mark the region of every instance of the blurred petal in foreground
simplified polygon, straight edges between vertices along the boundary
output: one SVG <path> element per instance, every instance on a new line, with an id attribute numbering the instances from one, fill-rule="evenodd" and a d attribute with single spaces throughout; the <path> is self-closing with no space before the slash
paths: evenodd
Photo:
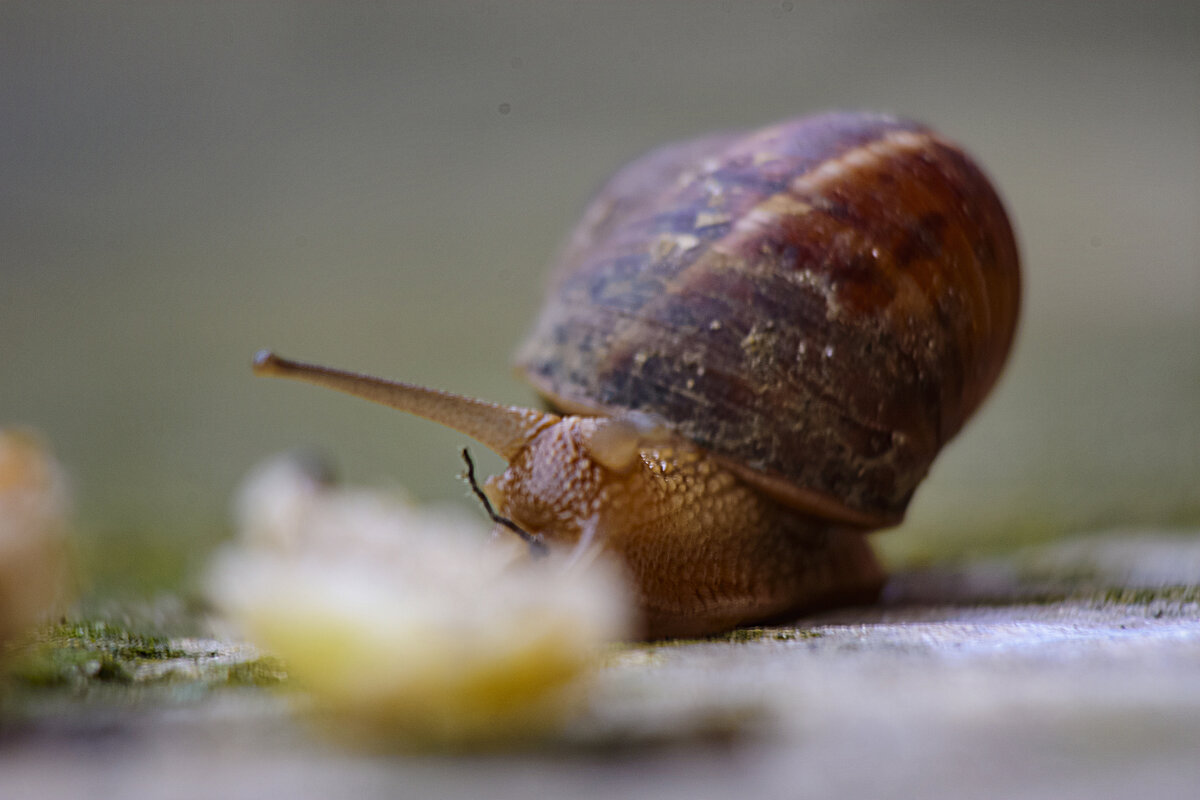
<path id="1" fill-rule="evenodd" d="M 217 605 L 258 645 L 283 659 L 291 673 L 327 709 L 377 732 L 424 744 L 508 743 L 555 729 L 580 698 L 583 678 L 601 644 L 626 634 L 629 617 L 617 572 L 602 562 L 566 564 L 556 557 L 530 561 L 518 539 L 488 542 L 480 522 L 451 513 L 422 510 L 384 492 L 335 489 L 284 458 L 256 471 L 243 489 L 238 506 L 241 542 L 219 555 L 210 575 L 210 593 Z"/>

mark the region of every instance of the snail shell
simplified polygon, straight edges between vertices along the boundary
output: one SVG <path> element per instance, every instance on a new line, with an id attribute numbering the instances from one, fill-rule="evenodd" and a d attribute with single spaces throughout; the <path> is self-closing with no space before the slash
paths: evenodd
<path id="1" fill-rule="evenodd" d="M 918 123 L 879 114 L 838 112 L 791 120 L 750 132 L 711 136 L 658 149 L 624 167 L 603 187 L 565 247 L 551 278 L 548 298 L 517 358 L 518 367 L 548 402 L 561 411 L 607 416 L 644 411 L 705 449 L 740 477 L 788 506 L 829 519 L 876 527 L 898 521 L 939 450 L 961 427 L 995 383 L 1013 340 L 1021 293 L 1017 246 L 1001 201 L 983 173 L 959 147 Z"/>

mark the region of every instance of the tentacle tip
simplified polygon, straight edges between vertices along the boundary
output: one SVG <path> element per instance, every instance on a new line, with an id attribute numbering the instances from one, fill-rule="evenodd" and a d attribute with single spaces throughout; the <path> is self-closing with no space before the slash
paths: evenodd
<path id="1" fill-rule="evenodd" d="M 280 360 L 273 352 L 267 349 L 263 349 L 256 352 L 252 361 L 252 366 L 253 370 L 256 375 L 270 375 L 277 372 Z"/>

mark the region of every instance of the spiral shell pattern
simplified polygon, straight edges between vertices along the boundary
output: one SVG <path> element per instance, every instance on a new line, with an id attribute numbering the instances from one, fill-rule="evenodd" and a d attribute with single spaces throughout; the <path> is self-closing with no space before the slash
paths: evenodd
<path id="1" fill-rule="evenodd" d="M 898 521 L 941 447 L 958 432 L 996 381 L 1013 341 L 1020 300 L 1020 274 L 1014 234 L 1000 200 L 984 174 L 961 149 L 920 124 L 880 114 L 837 112 L 787 121 L 751 132 L 711 136 L 655 150 L 621 169 L 595 197 L 559 258 L 542 311 L 517 358 L 518 367 L 553 406 L 569 412 L 612 415 L 634 409 L 654 415 L 793 507 L 869 525 Z"/>

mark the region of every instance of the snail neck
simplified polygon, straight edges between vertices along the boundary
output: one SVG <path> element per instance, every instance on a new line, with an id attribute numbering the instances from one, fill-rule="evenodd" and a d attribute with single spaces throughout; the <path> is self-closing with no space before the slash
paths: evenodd
<path id="1" fill-rule="evenodd" d="M 505 406 L 444 391 L 286 359 L 267 351 L 260 351 L 254 358 L 253 367 L 257 375 L 288 378 L 333 389 L 416 415 L 451 428 L 474 439 L 509 461 L 519 453 L 543 430 L 559 421 L 558 416 L 528 408 Z"/>

